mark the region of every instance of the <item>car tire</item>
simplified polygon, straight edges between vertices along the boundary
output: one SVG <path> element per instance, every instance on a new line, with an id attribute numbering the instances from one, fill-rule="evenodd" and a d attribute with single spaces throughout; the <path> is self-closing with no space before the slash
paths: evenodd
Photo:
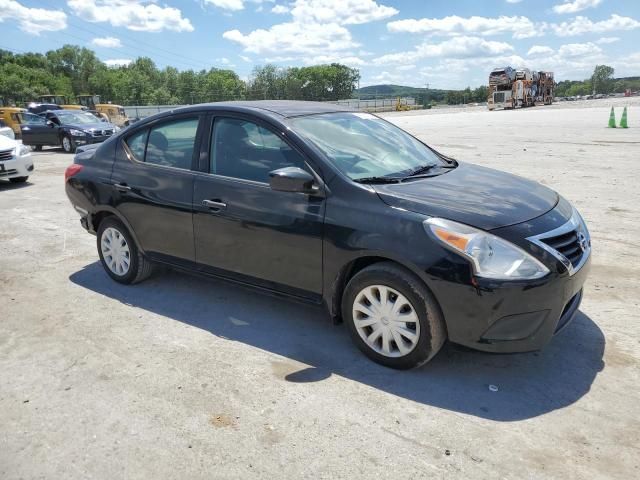
<path id="1" fill-rule="evenodd" d="M 24 176 L 22 177 L 17 177 L 9 178 L 9 181 L 13 183 L 23 183 L 27 181 L 29 177 L 28 176 Z"/>
<path id="2" fill-rule="evenodd" d="M 63 149 L 66 153 L 74 153 L 76 148 L 76 147 L 73 141 L 70 136 L 67 135 L 63 135 L 61 139 L 61 145 Z"/>
<path id="3" fill-rule="evenodd" d="M 43 146 L 41 145 L 37 145 L 33 147 L 35 151 L 38 151 L 39 152 L 43 150 Z"/>
<path id="4" fill-rule="evenodd" d="M 117 282 L 125 284 L 134 284 L 142 281 L 150 276 L 154 266 L 140 251 L 128 230 L 120 220 L 113 216 L 109 216 L 100 223 L 97 233 L 97 247 L 101 263 L 108 275 Z"/>
<path id="5" fill-rule="evenodd" d="M 352 339 L 359 349 L 372 360 L 387 367 L 404 370 L 417 367 L 429 361 L 441 348 L 447 337 L 445 326 L 441 311 L 434 297 L 422 280 L 412 273 L 392 262 L 382 262 L 366 267 L 355 275 L 348 283 L 342 298 L 342 316 L 348 327 Z M 380 292 L 375 304 L 369 303 L 371 317 L 359 309 L 367 309 L 367 293 L 371 295 L 379 286 L 387 290 Z M 384 353 L 384 341 L 385 333 L 387 338 L 386 344 L 388 353 Z M 392 311 L 397 304 L 399 310 L 396 315 Z M 378 329 L 382 329 L 382 333 L 375 335 Z M 403 325 L 402 319 L 410 319 Z M 375 340 L 370 340 L 372 336 L 376 336 Z M 398 339 L 402 345 L 402 349 L 398 344 Z M 372 325 L 366 326 L 373 321 Z"/>

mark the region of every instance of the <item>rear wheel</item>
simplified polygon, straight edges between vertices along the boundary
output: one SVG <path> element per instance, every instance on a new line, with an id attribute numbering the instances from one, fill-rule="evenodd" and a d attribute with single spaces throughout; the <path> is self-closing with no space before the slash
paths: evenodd
<path id="1" fill-rule="evenodd" d="M 23 183 L 27 181 L 29 177 L 28 176 L 25 176 L 21 177 L 15 177 L 8 179 L 13 183 Z"/>
<path id="2" fill-rule="evenodd" d="M 67 135 L 63 135 L 61 142 L 63 150 L 67 153 L 73 153 L 75 150 L 75 145 L 71 138 Z"/>
<path id="3" fill-rule="evenodd" d="M 38 145 L 34 146 L 35 151 L 42 151 L 43 147 L 42 145 Z"/>
<path id="4" fill-rule="evenodd" d="M 97 246 L 102 266 L 111 278 L 120 283 L 129 284 L 140 282 L 148 277 L 152 272 L 152 264 L 142 255 L 125 226 L 116 217 L 107 217 L 100 223 L 97 234 Z"/>
<path id="5" fill-rule="evenodd" d="M 430 360 L 440 349 L 446 338 L 446 331 L 440 310 L 433 296 L 422 281 L 412 273 L 391 262 L 385 262 L 372 265 L 359 272 L 349 281 L 342 299 L 342 315 L 347 324 L 353 341 L 373 361 L 392 368 L 407 369 L 419 366 Z"/>

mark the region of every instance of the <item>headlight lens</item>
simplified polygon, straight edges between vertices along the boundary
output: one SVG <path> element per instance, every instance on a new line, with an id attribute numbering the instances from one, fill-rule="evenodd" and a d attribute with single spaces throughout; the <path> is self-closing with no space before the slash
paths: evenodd
<path id="1" fill-rule="evenodd" d="M 472 262 L 476 276 L 504 280 L 520 280 L 541 278 L 548 274 L 549 270 L 538 260 L 517 246 L 490 233 L 463 224 L 440 218 L 430 218 L 424 222 L 425 229 L 430 232 L 442 243 L 448 248 L 461 254 Z"/>
<path id="2" fill-rule="evenodd" d="M 20 157 L 24 156 L 29 155 L 31 151 L 31 147 L 21 144 L 16 147 L 16 156 Z"/>
<path id="3" fill-rule="evenodd" d="M 84 136 L 87 134 L 84 131 L 76 129 L 70 129 L 70 134 L 73 136 Z"/>

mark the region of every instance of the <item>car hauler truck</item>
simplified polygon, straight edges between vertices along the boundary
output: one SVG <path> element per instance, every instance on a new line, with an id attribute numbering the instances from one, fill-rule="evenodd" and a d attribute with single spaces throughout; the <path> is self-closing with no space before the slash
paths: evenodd
<path id="1" fill-rule="evenodd" d="M 489 93 L 487 104 L 489 110 L 519 108 L 534 106 L 537 102 L 547 104 L 551 104 L 553 100 L 553 88 L 554 84 L 552 72 L 533 72 L 525 68 L 515 70 L 510 67 L 494 69 L 489 76 Z"/>

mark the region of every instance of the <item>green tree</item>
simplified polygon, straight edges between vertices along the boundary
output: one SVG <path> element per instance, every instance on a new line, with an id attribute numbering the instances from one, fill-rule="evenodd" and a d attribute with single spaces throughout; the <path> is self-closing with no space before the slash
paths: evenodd
<path id="1" fill-rule="evenodd" d="M 593 91 L 596 93 L 609 93 L 613 90 L 614 84 L 612 79 L 614 72 L 614 68 L 606 65 L 597 65 L 594 70 L 591 80 L 593 87 Z"/>

